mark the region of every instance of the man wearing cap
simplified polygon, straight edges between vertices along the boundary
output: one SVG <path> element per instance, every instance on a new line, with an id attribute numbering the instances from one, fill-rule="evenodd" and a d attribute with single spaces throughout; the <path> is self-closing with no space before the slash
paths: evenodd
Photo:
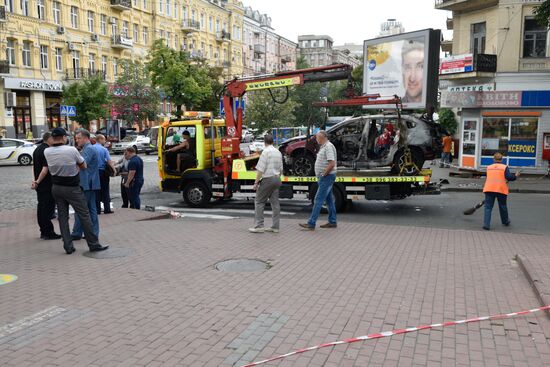
<path id="1" fill-rule="evenodd" d="M 73 207 L 80 220 L 88 246 L 91 252 L 106 250 L 109 246 L 103 246 L 99 243 L 98 236 L 95 234 L 83 190 L 80 186 L 79 170 L 87 167 L 84 159 L 74 147 L 66 145 L 67 139 L 67 132 L 62 128 L 58 127 L 53 130 L 51 134 L 53 139 L 51 147 L 47 148 L 44 152 L 47 166 L 45 166 L 40 174 L 38 181 L 49 172 L 52 177 L 52 193 L 57 203 L 59 224 L 65 250 L 67 254 L 72 254 L 75 250 L 71 236 L 69 225 L 69 204 Z"/>
<path id="2" fill-rule="evenodd" d="M 502 224 L 506 226 L 510 225 L 507 207 L 507 197 L 509 193 L 507 181 L 514 181 L 521 173 L 512 174 L 507 166 L 501 163 L 503 158 L 502 154 L 498 152 L 494 154 L 494 164 L 487 167 L 487 172 L 486 181 L 483 190 L 485 197 L 485 206 L 483 230 L 490 230 L 491 216 L 495 200 L 496 198 L 498 200 L 499 210 Z"/>

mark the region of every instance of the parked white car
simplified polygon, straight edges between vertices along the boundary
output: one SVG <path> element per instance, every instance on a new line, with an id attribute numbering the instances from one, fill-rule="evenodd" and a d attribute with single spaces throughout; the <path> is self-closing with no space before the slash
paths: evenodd
<path id="1" fill-rule="evenodd" d="M 263 138 L 259 138 L 255 140 L 249 145 L 250 152 L 260 152 L 264 150 L 265 148 L 265 144 Z"/>
<path id="2" fill-rule="evenodd" d="M 123 153 L 127 147 L 132 147 L 138 152 L 144 152 L 146 148 L 150 143 L 150 138 L 146 136 L 142 135 L 128 135 L 120 141 L 112 145 L 111 149 L 113 153 Z"/>
<path id="3" fill-rule="evenodd" d="M 32 156 L 35 149 L 36 145 L 31 142 L 23 140 L 7 138 L 2 138 L 0 141 L 0 164 L 11 164 L 28 165 L 32 164 Z"/>

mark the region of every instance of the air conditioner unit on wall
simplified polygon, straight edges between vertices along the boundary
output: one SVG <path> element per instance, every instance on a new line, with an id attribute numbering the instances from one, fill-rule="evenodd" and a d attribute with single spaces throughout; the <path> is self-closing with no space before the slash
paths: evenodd
<path id="1" fill-rule="evenodd" d="M 69 42 L 68 45 L 68 49 L 72 51 L 76 49 L 75 44 L 71 42 Z"/>
<path id="2" fill-rule="evenodd" d="M 5 92 L 4 95 L 5 106 L 8 107 L 15 107 L 16 105 L 16 93 L 14 92 Z"/>
<path id="3" fill-rule="evenodd" d="M 95 42 L 99 41 L 99 36 L 96 34 L 92 34 L 91 36 L 91 40 Z"/>
<path id="4" fill-rule="evenodd" d="M 58 26 L 57 29 L 57 33 L 60 34 L 64 34 L 65 32 L 65 27 L 63 26 Z"/>

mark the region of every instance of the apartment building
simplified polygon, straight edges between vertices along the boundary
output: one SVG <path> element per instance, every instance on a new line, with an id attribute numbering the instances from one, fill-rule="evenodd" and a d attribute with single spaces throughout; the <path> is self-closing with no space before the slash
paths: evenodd
<path id="1" fill-rule="evenodd" d="M 362 64 L 362 60 L 354 56 L 354 54 L 347 49 L 333 49 L 333 39 L 327 35 L 302 35 L 298 37 L 298 42 L 300 54 L 311 67 L 316 67 L 329 65 L 339 63 L 343 63 L 355 66 Z"/>
<path id="2" fill-rule="evenodd" d="M 190 52 L 191 57 L 204 57 L 212 64 L 224 68 L 225 75 L 242 75 L 243 53 L 242 35 L 244 10 L 241 1 L 233 0 L 100 0 L 83 2 L 72 0 L 3 0 L 4 5 L 0 6 L 0 130 L 7 137 L 24 137 L 29 130 L 36 136 L 65 122 L 60 113 L 61 95 L 63 85 L 90 75 L 100 75 L 107 83 L 113 83 L 120 71 L 120 61 L 125 60 L 144 60 L 154 40 L 164 39 L 169 47 Z"/>
<path id="3" fill-rule="evenodd" d="M 498 151 L 506 156 L 505 163 L 513 167 L 521 167 L 527 171 L 545 172 L 547 164 L 542 158 L 545 134 L 550 134 L 550 60 L 548 28 L 537 23 L 533 15 L 534 8 L 542 1 L 522 0 L 435 0 L 435 8 L 452 12 L 452 17 L 447 20 L 447 27 L 453 31 L 453 38 L 443 44 L 444 48 L 451 55 L 441 60 L 440 73 L 441 107 L 455 108 L 460 118 L 460 165 L 478 168 L 492 164 L 492 155 Z M 550 136 L 547 140 L 550 146 Z"/>
<path id="4" fill-rule="evenodd" d="M 244 12 L 244 38 L 243 61 L 244 75 L 255 75 L 296 69 L 297 44 L 277 34 L 271 24 L 271 18 L 266 14 L 261 14 L 260 12 L 249 7 L 245 7 Z"/>

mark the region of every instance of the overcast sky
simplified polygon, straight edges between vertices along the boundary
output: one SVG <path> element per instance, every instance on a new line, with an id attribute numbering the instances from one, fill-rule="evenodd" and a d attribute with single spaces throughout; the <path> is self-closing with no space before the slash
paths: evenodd
<path id="1" fill-rule="evenodd" d="M 452 32 L 446 30 L 445 20 L 450 13 L 440 10 L 434 10 L 434 0 L 291 0 L 243 0 L 245 6 L 250 6 L 261 13 L 267 13 L 272 19 L 272 25 L 277 33 L 295 42 L 298 35 L 311 34 L 327 34 L 333 38 L 335 45 L 340 45 L 346 43 L 357 43 L 361 44 L 364 40 L 376 37 L 380 30 L 380 24 L 388 18 L 394 18 L 402 22 L 406 32 L 429 28 L 440 29 L 444 31 L 444 39 L 450 39 Z"/>

